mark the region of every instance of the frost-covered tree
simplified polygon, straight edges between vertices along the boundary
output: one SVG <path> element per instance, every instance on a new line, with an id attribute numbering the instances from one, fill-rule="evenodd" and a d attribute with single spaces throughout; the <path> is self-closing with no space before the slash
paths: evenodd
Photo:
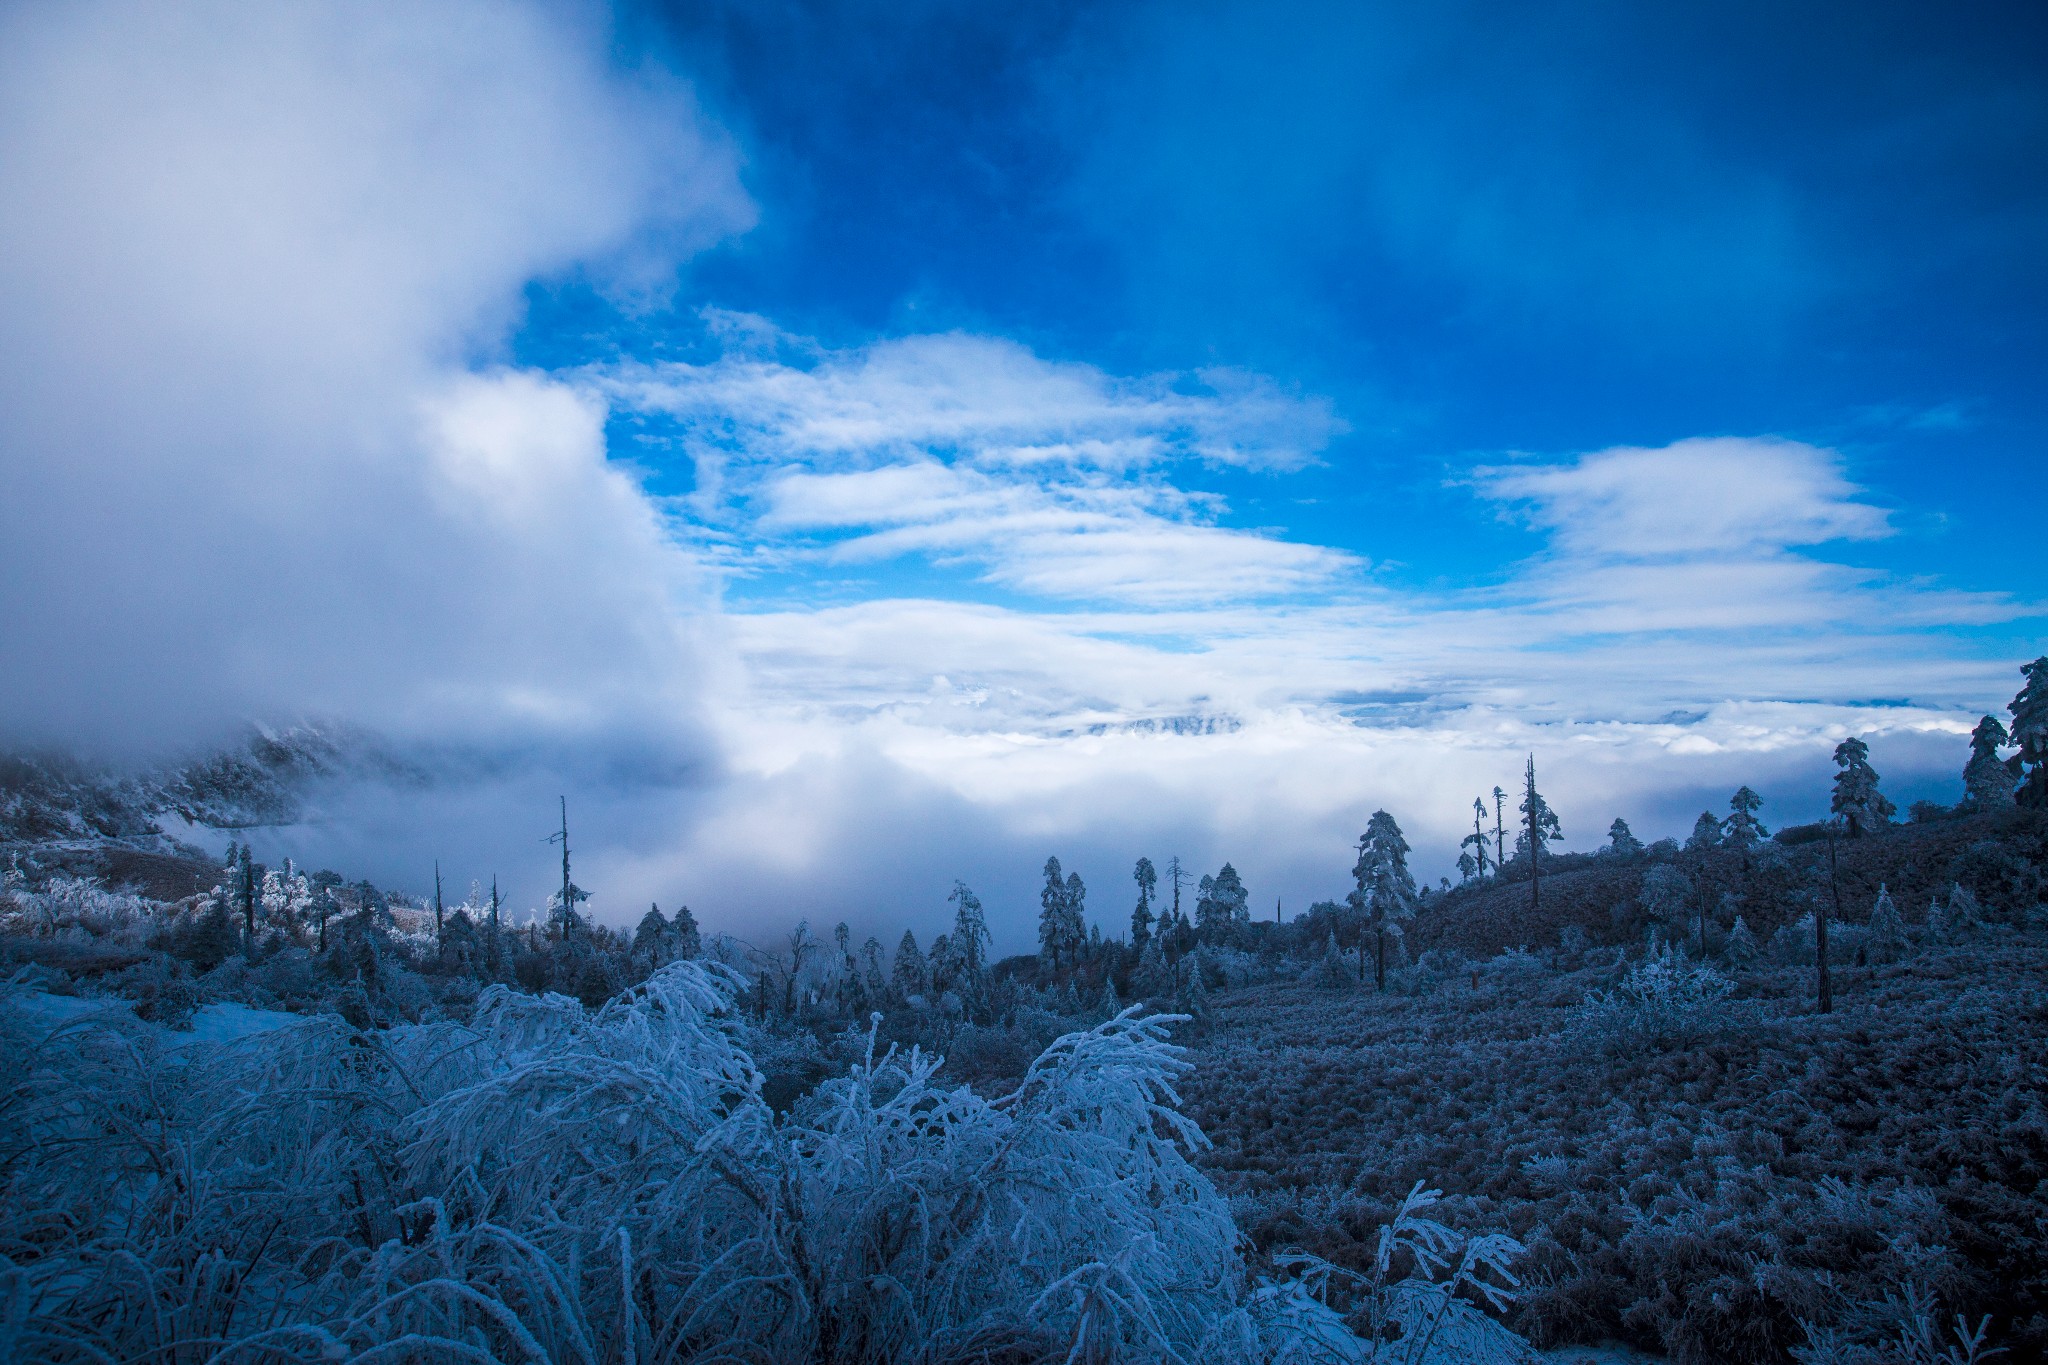
<path id="1" fill-rule="evenodd" d="M 1133 876 L 1138 888 L 1138 899 L 1131 916 L 1131 940 L 1133 948 L 1141 953 L 1152 936 L 1152 927 L 1156 917 L 1151 907 L 1157 885 L 1157 873 L 1149 857 L 1140 857 L 1135 864 Z"/>
<path id="2" fill-rule="evenodd" d="M 884 1000 L 888 993 L 888 982 L 883 970 L 884 949 L 876 938 L 871 935 L 863 945 L 861 952 L 863 982 L 869 999 L 878 1002 Z"/>
<path id="3" fill-rule="evenodd" d="M 1057 974 L 1061 968 L 1063 952 L 1067 942 L 1065 876 L 1057 856 L 1049 856 L 1043 868 L 1044 884 L 1041 890 L 1041 911 L 1038 928 L 1039 948 L 1041 964 L 1049 973 Z"/>
<path id="4" fill-rule="evenodd" d="M 663 965 L 673 956 L 674 932 L 672 924 L 660 910 L 657 903 L 650 903 L 650 909 L 641 919 L 635 929 L 631 951 L 636 958 L 642 958 L 655 967 Z"/>
<path id="5" fill-rule="evenodd" d="M 1229 942 L 1242 926 L 1249 923 L 1248 893 L 1233 865 L 1227 862 L 1214 877 L 1205 874 L 1199 882 L 1195 922 L 1198 933 L 1205 941 L 1219 944 Z"/>
<path id="6" fill-rule="evenodd" d="M 692 961 L 703 956 L 703 944 L 700 928 L 687 904 L 679 906 L 671 924 L 674 941 L 674 957 Z"/>
<path id="7" fill-rule="evenodd" d="M 1664 925 L 1674 927 L 1679 937 L 1698 897 L 1697 886 L 1685 870 L 1674 864 L 1665 863 L 1652 867 L 1644 877 L 1639 897 L 1644 910 L 1650 917 Z"/>
<path id="8" fill-rule="evenodd" d="M 1865 945 L 1866 953 L 1871 960 L 1881 962 L 1893 962 L 1904 956 L 1908 947 L 1906 925 L 1885 885 L 1881 883 L 1879 892 L 1870 917 Z"/>
<path id="9" fill-rule="evenodd" d="M 1739 968 L 1748 966 L 1755 961 L 1760 952 L 1760 946 L 1742 916 L 1738 914 L 1724 946 L 1724 954 L 1731 965 Z"/>
<path id="10" fill-rule="evenodd" d="M 2010 705 L 2012 720 L 2009 739 L 2018 749 L 2017 758 L 2023 777 L 2015 798 L 2020 805 L 2038 809 L 2048 808 L 2048 655 L 2022 667 L 2025 683 Z"/>
<path id="11" fill-rule="evenodd" d="M 1475 798 L 1473 805 L 1475 822 L 1473 832 L 1461 839 L 1461 871 L 1464 871 L 1464 860 L 1469 857 L 1473 864 L 1473 870 L 1465 873 L 1467 881 L 1475 877 L 1483 878 L 1492 870 L 1496 854 L 1482 826 L 1486 810 L 1483 800 Z"/>
<path id="12" fill-rule="evenodd" d="M 1087 929 L 1085 917 L 1085 885 L 1077 872 L 1069 872 L 1066 878 L 1064 904 L 1064 931 L 1065 945 L 1070 963 L 1078 966 L 1082 951 L 1087 942 Z"/>
<path id="13" fill-rule="evenodd" d="M 297 868 L 290 858 L 286 858 L 281 868 L 268 870 L 264 873 L 260 895 L 261 914 L 264 922 L 277 932 L 289 936 L 297 934 L 312 904 L 313 894 L 310 882 Z"/>
<path id="14" fill-rule="evenodd" d="M 1477 865 L 1471 852 L 1467 851 L 1461 851 L 1458 857 L 1457 866 L 1460 872 L 1461 883 L 1469 883 L 1477 879 Z"/>
<path id="15" fill-rule="evenodd" d="M 1970 741 L 1970 755 L 1963 772 L 1966 804 L 1975 811 L 1994 811 L 2008 808 L 2014 804 L 2014 776 L 2011 763 L 1998 752 L 2011 741 L 2002 723 L 1994 716 L 1987 715 L 1982 717 L 1973 731 Z"/>
<path id="16" fill-rule="evenodd" d="M 1722 822 L 1709 811 L 1703 811 L 1696 821 L 1691 834 L 1684 845 L 1688 853 L 1704 853 L 1720 847 L 1723 841 Z"/>
<path id="17" fill-rule="evenodd" d="M 1769 832 L 1757 814 L 1763 804 L 1761 796 L 1744 784 L 1730 797 L 1730 814 L 1722 823 L 1723 841 L 1727 846 L 1747 851 L 1769 836 Z"/>
<path id="18" fill-rule="evenodd" d="M 1895 805 L 1879 791 L 1880 777 L 1868 762 L 1868 747 L 1860 738 L 1850 737 L 1837 746 L 1833 756 L 1839 770 L 1835 778 L 1831 804 L 1831 811 L 1843 820 L 1848 837 L 1856 838 L 1871 830 L 1884 827 L 1896 812 Z"/>
<path id="19" fill-rule="evenodd" d="M 1619 858 L 1630 858 L 1641 854 L 1645 847 L 1633 833 L 1625 819 L 1617 817 L 1610 826 L 1608 847 L 1606 851 L 1609 855 Z"/>
<path id="20" fill-rule="evenodd" d="M 1525 790 L 1519 809 L 1523 816 L 1522 844 L 1527 852 L 1532 886 L 1531 911 L 1540 906 L 1540 884 L 1542 865 L 1547 853 L 1547 844 L 1563 839 L 1560 822 L 1537 788 L 1534 760 L 1531 753 L 1525 767 Z"/>
<path id="21" fill-rule="evenodd" d="M 1375 812 L 1358 844 L 1358 857 L 1353 870 L 1355 885 L 1349 898 L 1364 927 L 1372 936 L 1376 947 L 1376 981 L 1380 991 L 1385 989 L 1386 943 L 1388 932 L 1400 933 L 1400 924 L 1414 916 L 1417 900 L 1416 884 L 1406 862 L 1410 849 L 1394 817 L 1383 809 Z M 1361 935 L 1361 978 L 1364 940 Z"/>
<path id="22" fill-rule="evenodd" d="M 977 895 L 962 881 L 956 881 L 948 899 L 956 906 L 954 928 L 949 940 L 958 975 L 977 983 L 987 968 L 990 940 L 982 905 Z"/>
<path id="23" fill-rule="evenodd" d="M 1951 943 L 1966 936 L 1982 925 L 1982 910 L 1973 892 L 1959 883 L 1954 883 L 1945 902 L 1938 898 L 1931 904 L 1928 917 L 1929 936 L 1936 942 Z"/>
<path id="24" fill-rule="evenodd" d="M 906 930 L 899 943 L 892 970 L 892 984 L 898 994 L 906 998 L 923 995 L 929 986 L 929 967 L 912 931 Z"/>

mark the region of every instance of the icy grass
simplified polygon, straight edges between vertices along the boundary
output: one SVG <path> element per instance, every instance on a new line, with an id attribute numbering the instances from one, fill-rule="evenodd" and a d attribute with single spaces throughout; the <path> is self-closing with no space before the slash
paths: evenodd
<path id="1" fill-rule="evenodd" d="M 1508 1323 L 1544 1347 L 1616 1339 L 1688 1364 L 1787 1362 L 1804 1349 L 1816 1360 L 1923 1360 L 1897 1343 L 1934 1329 L 1948 1353 L 1991 1314 L 1988 1340 L 2017 1359 L 2042 1358 L 2048 1323 L 2048 944 L 2040 930 L 1990 929 L 1894 963 L 1837 966 L 1835 1014 L 1814 1014 L 1810 968 L 1765 964 L 1726 976 L 1669 952 L 1616 961 L 1613 949 L 1443 974 L 1418 964 L 1389 982 L 1412 994 L 1281 983 L 1216 996 L 1213 1022 L 1196 1040 L 1185 1108 L 1215 1144 L 1199 1161 L 1230 1197 L 1240 1225 L 1259 1246 L 1295 1246 L 1368 1274 L 1391 1214 L 1387 1194 L 1424 1180 L 1445 1190 L 1446 1222 L 1504 1229 L 1527 1245 Z"/>
<path id="2" fill-rule="evenodd" d="M 938 1081 L 935 1057 L 875 1051 L 778 1118 L 732 1020 L 740 976 L 716 965 L 681 962 L 594 1013 L 566 998 L 487 989 L 469 1026 L 442 1023 L 366 1032 L 325 1016 L 229 1041 L 168 1047 L 163 1030 L 102 1014 L 57 1025 L 0 996 L 0 1041 L 13 1064 L 0 1105 L 0 1358 L 71 1360 L 881 1361 L 1363 1361 L 1377 1354 L 1324 1305 L 1328 1276 L 1252 1285 L 1227 1205 L 1190 1158 L 1204 1143 L 1173 1089 L 1188 1065 L 1161 1017 L 1129 1011 L 1047 1048 L 1014 1091 L 992 1100 Z M 1402 1234 L 1427 1248 L 1407 1293 L 1453 1326 L 1482 1318 L 1435 1269 L 1462 1239 L 1425 1228 L 1418 1205 Z M 1398 1359 L 1437 1358 L 1411 1337 Z"/>

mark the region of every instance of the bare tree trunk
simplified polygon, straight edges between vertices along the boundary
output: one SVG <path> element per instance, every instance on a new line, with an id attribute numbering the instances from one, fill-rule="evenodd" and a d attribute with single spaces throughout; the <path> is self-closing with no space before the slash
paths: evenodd
<path id="1" fill-rule="evenodd" d="M 1377 989 L 1384 993 L 1385 983 L 1385 942 L 1384 929 L 1376 928 L 1375 932 L 1377 943 Z"/>
<path id="2" fill-rule="evenodd" d="M 1816 903 L 1816 932 L 1818 1005 L 1820 1013 L 1832 1013 L 1832 992 L 1829 968 L 1827 929 L 1828 925 L 1827 906 Z M 1836 841 L 1831 821 L 1828 835 L 1830 862 L 1830 879 L 1832 898 L 1836 915 L 1841 913 Z"/>

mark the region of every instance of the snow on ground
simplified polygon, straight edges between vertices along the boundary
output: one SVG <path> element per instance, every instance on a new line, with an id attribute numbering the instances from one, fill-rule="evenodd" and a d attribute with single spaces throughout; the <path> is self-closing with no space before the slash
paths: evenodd
<path id="1" fill-rule="evenodd" d="M 195 1012 L 190 1032 L 159 1029 L 170 1046 L 180 1046 L 198 1042 L 225 1042 L 293 1024 L 302 1017 L 290 1013 L 259 1009 L 237 1002 L 207 1004 Z M 16 1006 L 41 1019 L 52 1029 L 97 1013 L 132 1017 L 132 1007 L 124 1000 L 101 997 L 58 996 L 39 990 L 20 993 L 15 999 Z"/>

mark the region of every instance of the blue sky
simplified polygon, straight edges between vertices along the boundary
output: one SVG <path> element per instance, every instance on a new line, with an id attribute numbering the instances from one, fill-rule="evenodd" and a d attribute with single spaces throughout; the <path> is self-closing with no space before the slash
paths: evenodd
<path id="1" fill-rule="evenodd" d="M 1571 847 L 1592 847 L 1619 813 L 1647 837 L 1678 832 L 1746 781 L 1778 823 L 1820 811 L 1835 743 L 1861 733 L 1896 798 L 1954 798 L 1969 725 L 2007 700 L 2045 641 L 2034 507 L 2048 419 L 2048 19 L 2028 5 L 600 5 L 591 0 L 428 0 L 367 19 L 345 6 L 81 4 L 0 9 L 0 451 L 0 595 L 23 666 L 0 678 L 6 740 L 156 754 L 213 743 L 245 723 L 345 722 L 382 753 L 263 849 L 414 885 L 434 861 L 540 897 L 555 796 L 568 794 L 600 914 L 688 899 L 710 925 L 757 932 L 796 916 L 937 926 L 956 875 L 982 890 L 1003 947 L 1028 943 L 1037 866 L 1056 852 L 1116 907 L 1136 856 L 1239 866 L 1259 901 L 1334 895 L 1369 812 L 1393 810 L 1430 875 L 1448 872 L 1472 799 L 1537 757 Z"/>
<path id="2" fill-rule="evenodd" d="M 936 330 L 994 334 L 1120 374 L 1237 366 L 1333 401 L 1352 427 L 1305 476 L 1218 480 L 1248 519 L 1356 550 L 1413 582 L 1481 577 L 1524 543 L 1444 485 L 1446 471 L 1509 451 L 1549 455 L 1705 435 L 1774 433 L 1842 451 L 1874 496 L 1902 511 L 1900 535 L 1861 558 L 1900 573 L 1939 570 L 1975 587 L 2020 587 L 2030 566 L 2026 537 L 2001 532 L 2048 430 L 2041 377 L 2048 284 L 2048 23 L 2033 7 L 1572 5 L 1541 12 L 1480 6 L 929 6 L 650 6 L 626 31 L 683 66 L 742 145 L 762 224 L 692 263 L 688 295 L 840 343 Z M 695 346 L 692 311 L 616 318 L 576 287 L 538 289 L 518 354 L 538 362 Z"/>

